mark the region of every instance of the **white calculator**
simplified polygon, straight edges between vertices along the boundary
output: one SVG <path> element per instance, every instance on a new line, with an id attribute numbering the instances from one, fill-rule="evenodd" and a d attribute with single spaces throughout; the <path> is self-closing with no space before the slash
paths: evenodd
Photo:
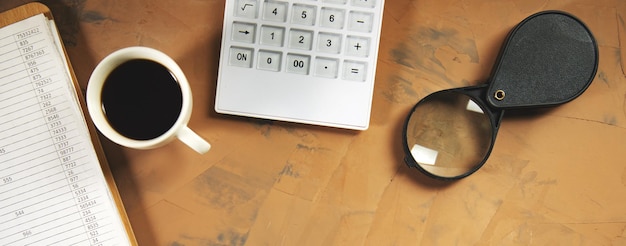
<path id="1" fill-rule="evenodd" d="M 365 130 L 369 126 L 383 10 L 384 0 L 226 0 L 215 109 L 220 113 L 359 130 Z"/>

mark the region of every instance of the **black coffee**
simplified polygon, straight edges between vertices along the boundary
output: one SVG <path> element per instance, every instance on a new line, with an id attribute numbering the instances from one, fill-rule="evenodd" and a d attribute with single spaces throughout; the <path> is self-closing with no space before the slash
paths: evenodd
<path id="1" fill-rule="evenodd" d="M 102 105 L 108 121 L 113 128 L 126 137 L 138 140 L 153 139 L 163 134 L 172 127 L 178 118 L 182 107 L 182 93 L 179 85 L 169 70 L 162 65 L 153 61 L 141 59 L 127 61 L 114 69 L 106 79 L 102 91 Z"/>

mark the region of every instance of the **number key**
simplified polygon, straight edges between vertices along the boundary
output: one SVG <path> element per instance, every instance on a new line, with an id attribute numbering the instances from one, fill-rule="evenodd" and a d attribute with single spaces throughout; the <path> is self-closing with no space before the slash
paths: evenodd
<path id="1" fill-rule="evenodd" d="M 316 8 L 317 7 L 308 5 L 294 4 L 292 10 L 292 23 L 311 26 L 315 24 L 316 12 Z"/>
<path id="2" fill-rule="evenodd" d="M 340 53 L 341 49 L 341 45 L 342 37 L 340 34 L 330 33 L 320 32 L 318 36 L 319 37 L 318 41 L 318 45 L 317 49 L 322 52 L 337 54 Z"/>
<path id="3" fill-rule="evenodd" d="M 263 19 L 266 20 L 280 22 L 285 22 L 286 20 L 288 4 L 287 2 L 282 2 L 272 1 L 270 2 L 265 2 L 263 13 Z"/>
<path id="4" fill-rule="evenodd" d="M 278 71 L 280 70 L 281 58 L 281 53 L 279 52 L 272 51 L 260 50 L 258 54 L 258 69 L 266 70 L 271 71 Z"/>
<path id="5" fill-rule="evenodd" d="M 289 47 L 292 48 L 300 49 L 305 50 L 311 50 L 312 47 L 313 33 L 312 31 L 298 30 L 292 29 L 289 33 Z"/>
<path id="6" fill-rule="evenodd" d="M 260 43 L 264 45 L 269 45 L 282 47 L 283 45 L 284 35 L 285 31 L 284 28 L 280 27 L 270 26 L 265 26 L 265 25 L 261 27 L 260 35 L 261 35 L 260 39 Z"/>
<path id="7" fill-rule="evenodd" d="M 291 53 L 287 55 L 287 59 L 286 70 L 291 73 L 301 74 L 304 75 L 309 75 L 310 58 L 309 56 L 296 54 L 291 54 Z"/>
<path id="8" fill-rule="evenodd" d="M 344 25 L 345 13 L 345 11 L 341 9 L 327 8 L 322 8 L 321 12 L 321 16 L 320 25 L 324 27 L 328 27 L 338 29 L 342 29 Z"/>

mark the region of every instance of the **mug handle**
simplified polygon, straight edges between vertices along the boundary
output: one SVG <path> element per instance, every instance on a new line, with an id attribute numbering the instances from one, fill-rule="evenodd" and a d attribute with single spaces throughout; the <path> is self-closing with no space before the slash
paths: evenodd
<path id="1" fill-rule="evenodd" d="M 197 152 L 201 154 L 208 152 L 211 147 L 211 145 L 197 134 L 191 130 L 188 126 L 184 126 L 178 133 L 177 136 L 181 141 L 190 147 Z"/>

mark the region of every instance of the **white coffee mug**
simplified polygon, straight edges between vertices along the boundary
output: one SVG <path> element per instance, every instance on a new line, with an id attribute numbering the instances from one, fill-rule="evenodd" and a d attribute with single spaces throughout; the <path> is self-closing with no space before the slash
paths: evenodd
<path id="1" fill-rule="evenodd" d="M 110 54 L 99 63 L 94 70 L 89 80 L 86 95 L 87 108 L 95 125 L 101 133 L 112 141 L 120 145 L 132 148 L 141 149 L 149 149 L 161 146 L 177 138 L 197 152 L 202 154 L 207 152 L 211 148 L 210 144 L 190 129 L 187 125 L 191 115 L 192 109 L 192 96 L 190 87 L 188 81 L 180 68 L 174 60 L 165 54 L 157 50 L 146 47 L 128 47 L 116 51 Z M 119 66 L 127 61 L 140 59 L 153 61 L 160 64 L 167 69 L 178 83 L 182 96 L 182 105 L 178 117 L 172 126 L 164 133 L 157 137 L 144 140 L 139 140 L 125 136 L 117 131 L 110 123 L 107 118 L 103 104 L 102 93 L 105 82 L 110 74 Z"/>

